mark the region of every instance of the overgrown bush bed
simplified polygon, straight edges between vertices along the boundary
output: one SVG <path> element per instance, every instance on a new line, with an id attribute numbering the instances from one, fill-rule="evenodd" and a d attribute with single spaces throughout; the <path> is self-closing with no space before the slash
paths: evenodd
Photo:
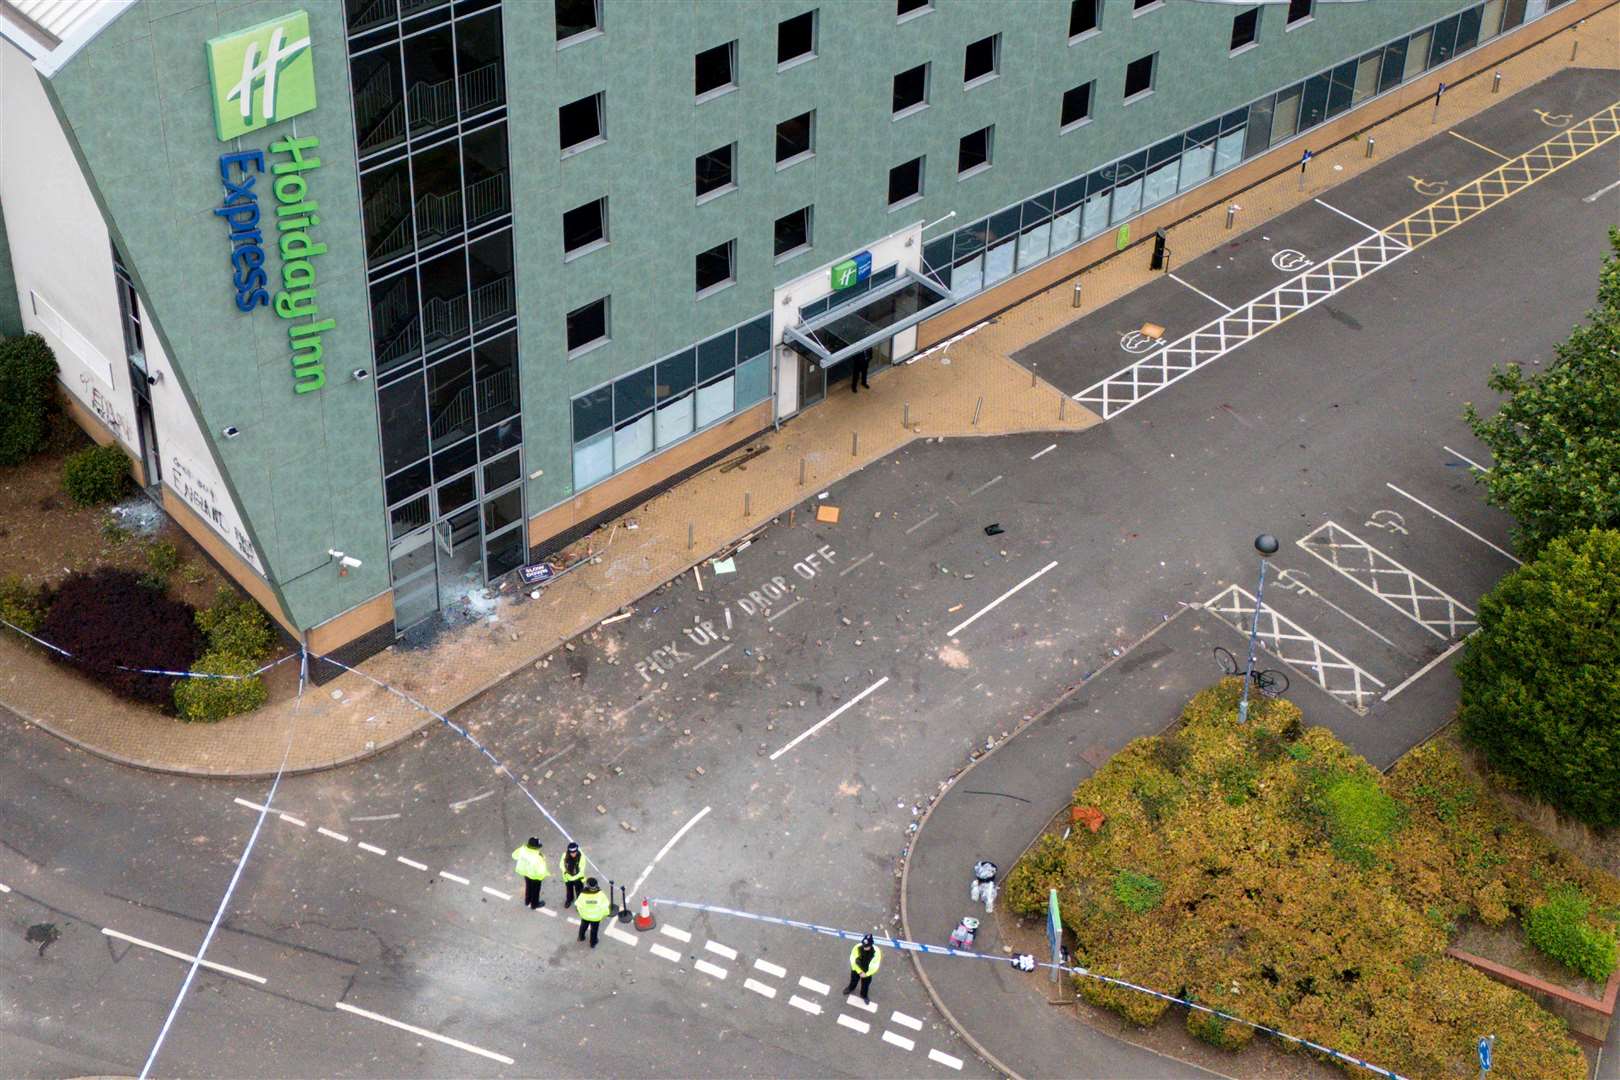
<path id="1" fill-rule="evenodd" d="M 252 674 L 268 656 L 276 640 L 265 615 L 256 603 L 222 586 L 212 606 L 196 613 L 196 625 L 207 640 L 207 650 L 191 669 L 196 673 L 239 676 L 235 678 L 191 678 L 180 680 L 174 687 L 174 704 L 179 715 L 187 721 L 215 721 L 255 709 L 264 704 L 267 694 L 261 678 Z"/>
<path id="2" fill-rule="evenodd" d="M 1134 741 L 1075 792 L 1075 804 L 1099 807 L 1108 819 L 1098 833 L 1076 829 L 1066 841 L 1048 837 L 1035 845 L 1009 876 L 1006 900 L 1020 914 L 1041 915 L 1048 888 L 1056 888 L 1076 942 L 1076 962 L 1102 973 L 1187 996 L 1218 1009 L 1309 1038 L 1413 1077 L 1465 1075 L 1480 1032 L 1495 1032 L 1500 1073 L 1532 1080 L 1578 1080 L 1584 1065 L 1561 1023 L 1529 999 L 1444 956 L 1448 932 L 1458 916 L 1528 912 L 1560 884 L 1580 887 L 1600 908 L 1620 883 L 1579 866 L 1501 811 L 1454 769 L 1425 768 L 1448 750 L 1428 747 L 1409 757 L 1388 781 L 1323 728 L 1301 729 L 1298 709 L 1285 701 L 1262 701 L 1246 727 L 1235 722 L 1239 680 L 1232 679 L 1193 698 L 1173 735 Z M 1140 1024 L 1152 1024 L 1169 1006 L 1156 998 L 1078 978 L 1079 994 Z M 1187 1022 L 1192 1035 L 1233 1049 L 1249 1041 L 1249 1029 L 1193 1012 Z"/>
<path id="3" fill-rule="evenodd" d="M 79 669 L 118 695 L 164 708 L 170 707 L 174 676 L 141 674 L 129 668 L 187 671 L 196 658 L 200 639 L 191 605 L 169 598 L 126 570 L 102 569 L 89 573 L 73 573 L 52 590 L 38 636 L 73 654 L 71 661 L 52 651 L 51 657 Z"/>

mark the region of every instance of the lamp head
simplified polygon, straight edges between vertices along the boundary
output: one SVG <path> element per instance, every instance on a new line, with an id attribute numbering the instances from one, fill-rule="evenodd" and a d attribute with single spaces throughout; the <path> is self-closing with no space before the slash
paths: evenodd
<path id="1" fill-rule="evenodd" d="M 1257 551 L 1264 557 L 1270 557 L 1278 552 L 1280 545 L 1276 537 L 1270 534 L 1261 534 L 1255 540 L 1254 545 Z"/>

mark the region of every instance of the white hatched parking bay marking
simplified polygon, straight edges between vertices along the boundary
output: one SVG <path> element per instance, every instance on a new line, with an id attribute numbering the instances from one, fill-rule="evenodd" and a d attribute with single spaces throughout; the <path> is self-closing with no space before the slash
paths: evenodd
<path id="1" fill-rule="evenodd" d="M 1261 611 L 1257 636 L 1274 655 L 1302 671 L 1321 688 L 1359 712 L 1363 712 L 1384 683 L 1277 611 L 1269 602 Z M 1255 596 L 1240 586 L 1232 585 L 1204 604 L 1205 608 L 1244 635 L 1250 633 L 1255 609 Z"/>
<path id="2" fill-rule="evenodd" d="M 1299 547 L 1443 640 L 1453 641 L 1465 636 L 1478 624 L 1470 608 L 1336 523 L 1330 520 L 1297 541 Z"/>

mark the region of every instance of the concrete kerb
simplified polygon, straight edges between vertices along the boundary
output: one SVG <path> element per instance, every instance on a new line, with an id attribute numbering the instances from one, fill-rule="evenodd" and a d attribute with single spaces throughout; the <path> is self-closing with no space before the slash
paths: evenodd
<path id="1" fill-rule="evenodd" d="M 1160 624 L 1126 646 L 1120 653 L 1067 689 L 1043 708 L 1021 720 L 1009 735 L 983 756 L 972 762 L 947 783 L 946 788 L 931 802 L 919 821 L 917 830 L 910 842 L 910 850 L 914 853 L 935 809 L 965 777 L 1037 722 L 1041 720 L 1172 623 L 1195 608 L 1183 606 L 1176 614 L 1162 620 Z M 923 967 L 919 952 L 908 951 L 912 968 L 933 1005 L 957 1034 L 990 1066 L 1012 1080 L 1026 1080 L 1022 1076 L 1007 1066 L 963 1027 L 943 1001 Z M 909 924 L 908 891 L 912 859 L 908 854 L 902 865 L 900 884 L 900 917 L 903 936 L 908 940 L 919 940 Z M 1209 1071 L 1207 1066 L 1186 1061 L 1131 1041 L 1131 1045 L 1182 1064 Z M 1102 1037 L 1119 1038 L 1114 1035 L 1092 1028 Z"/>

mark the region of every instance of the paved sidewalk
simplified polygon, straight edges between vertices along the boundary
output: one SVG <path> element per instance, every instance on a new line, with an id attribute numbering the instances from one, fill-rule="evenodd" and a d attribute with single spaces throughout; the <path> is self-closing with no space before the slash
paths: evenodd
<path id="1" fill-rule="evenodd" d="M 490 619 L 440 635 L 430 649 L 391 649 L 361 666 L 365 672 L 446 713 L 776 516 L 810 500 L 827 485 L 919 438 L 1085 429 L 1100 420 L 1008 357 L 1079 317 L 1156 279 L 1141 248 L 1134 248 L 1082 274 L 1086 307 L 1070 307 L 1070 281 L 1038 295 L 948 347 L 882 375 L 870 395 L 836 398 L 757 441 L 768 450 L 729 472 L 714 467 L 630 513 L 638 528 L 603 529 L 585 542 L 600 559 L 560 579 L 533 602 L 513 587 L 499 599 Z M 308 771 L 347 763 L 392 746 L 433 721 L 426 713 L 358 676 L 347 675 L 308 692 L 296 710 L 290 694 L 290 663 L 278 671 L 271 704 L 251 715 L 212 725 L 186 725 L 141 711 L 98 690 L 8 635 L 0 638 L 0 705 L 95 754 L 142 767 L 211 776 L 259 776 L 275 772 L 285 750 L 290 771 Z M 1620 6 L 1611 6 L 1586 20 L 1576 63 L 1569 58 L 1575 31 L 1564 31 L 1502 63 L 1502 92 L 1492 95 L 1489 76 L 1474 77 L 1445 94 L 1436 124 L 1428 107 L 1410 109 L 1371 130 L 1379 146 L 1370 160 L 1357 140 L 1316 153 L 1302 191 L 1293 171 L 1241 193 L 1237 229 L 1253 228 L 1564 68 L 1620 68 Z M 1230 239 L 1221 204 L 1170 229 L 1169 245 L 1178 266 Z M 910 430 L 900 424 L 909 402 Z M 807 478 L 799 487 L 800 460 Z"/>

